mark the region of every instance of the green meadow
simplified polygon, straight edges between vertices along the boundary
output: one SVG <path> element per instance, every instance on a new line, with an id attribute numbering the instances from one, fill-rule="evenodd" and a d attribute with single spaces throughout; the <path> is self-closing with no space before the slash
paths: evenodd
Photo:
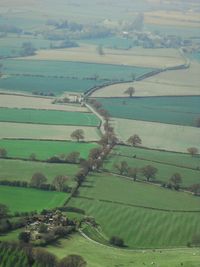
<path id="1" fill-rule="evenodd" d="M 30 188 L 24 188 L 5 186 L 0 186 L 0 203 L 7 205 L 11 213 L 18 212 L 40 211 L 43 209 L 51 209 L 55 207 L 62 206 L 68 197 L 67 193 L 58 192 L 46 191 L 38 190 Z"/>
<path id="2" fill-rule="evenodd" d="M 41 124 L 62 125 L 70 125 L 91 126 L 98 126 L 100 123 L 99 119 L 93 113 L 71 112 L 64 111 L 46 110 L 24 109 L 18 109 L 0 108 L 0 121 L 5 122 L 13 122 L 26 123 Z"/>
<path id="3" fill-rule="evenodd" d="M 104 81 L 87 80 L 68 78 L 45 77 L 29 76 L 7 76 L 5 77 L 0 79 L 0 89 L 8 91 L 13 91 L 29 93 L 40 93 L 40 92 L 48 94 L 48 93 L 52 93 L 55 95 L 60 95 L 67 91 L 68 92 L 77 92 L 81 93 L 86 91 L 98 85 L 100 85 L 104 83 Z"/>
<path id="4" fill-rule="evenodd" d="M 50 252 L 54 254 L 60 259 L 61 259 L 68 255 L 73 254 L 77 254 L 82 256 L 87 262 L 87 267 L 118 267 L 116 266 L 125 267 L 135 267 L 152 266 L 153 261 L 157 266 L 168 267 L 176 267 L 180 266 L 189 267 L 199 267 L 200 253 L 198 249 L 185 249 L 164 251 L 160 250 L 156 251 L 149 250 L 143 251 L 130 251 L 123 249 L 119 249 L 102 246 L 89 241 L 81 236 L 77 234 L 70 238 L 60 240 L 57 245 L 49 245 L 46 249 Z"/>
<path id="5" fill-rule="evenodd" d="M 147 160 L 135 158 L 130 158 L 122 156 L 114 155 L 108 158 L 106 163 L 104 164 L 104 168 L 109 171 L 116 173 L 118 171 L 114 168 L 114 164 L 118 164 L 119 162 L 126 161 L 130 167 L 139 168 L 141 168 L 147 165 L 151 165 L 157 168 L 158 171 L 155 177 L 154 181 L 163 182 L 168 184 L 169 180 L 174 173 L 180 173 L 180 174 L 182 178 L 182 182 L 181 186 L 185 187 L 189 187 L 193 184 L 200 183 L 200 172 L 199 170 L 195 170 L 188 168 L 174 166 L 173 164 L 171 165 L 167 163 L 162 163 L 152 162 L 151 160 Z M 138 179 L 143 180 L 145 180 L 145 178 L 140 172 L 138 175 Z"/>
<path id="6" fill-rule="evenodd" d="M 88 156 L 90 150 L 98 146 L 94 143 L 82 143 L 62 141 L 48 141 L 22 140 L 0 140 L 0 146 L 1 148 L 5 148 L 7 151 L 7 156 L 9 157 L 16 158 L 29 159 L 31 154 L 35 154 L 37 160 L 45 160 L 55 155 L 67 155 L 71 153 L 72 152 L 79 152 L 81 157 L 86 159 Z"/>
<path id="7" fill-rule="evenodd" d="M 79 168 L 78 165 L 72 164 L 58 164 L 35 162 L 26 161 L 18 160 L 11 160 L 1 159 L 0 162 L 0 180 L 8 180 L 12 181 L 16 180 L 25 181 L 29 182 L 31 180 L 32 176 L 35 172 L 40 172 L 44 174 L 47 178 L 48 182 L 52 182 L 53 179 L 58 175 L 65 175 L 69 177 L 69 181 L 72 182 L 73 180 L 73 176 L 77 173 Z"/>
<path id="8" fill-rule="evenodd" d="M 118 98 L 106 99 L 107 98 L 98 99 L 106 110 L 110 113 L 112 117 L 129 119 L 145 121 L 160 122 L 162 123 L 191 126 L 194 126 L 195 120 L 199 118 L 200 114 L 200 96 L 189 96 L 187 97 L 154 97 L 132 98 L 122 99 Z"/>
<path id="9" fill-rule="evenodd" d="M 125 205 L 130 205 L 143 207 L 156 209 L 190 211 L 199 211 L 200 215 L 200 198 L 192 195 L 188 193 L 179 192 L 167 189 L 162 188 L 159 186 L 144 183 L 140 182 L 136 182 L 110 174 L 104 173 L 93 175 L 88 177 L 86 181 L 81 188 L 79 196 L 84 197 L 92 198 L 92 199 L 115 202 L 118 202 Z"/>
<path id="10" fill-rule="evenodd" d="M 188 242 L 192 239 L 193 235 L 200 231 L 199 218 L 200 220 L 200 199 L 189 194 L 185 193 L 175 192 L 152 185 L 134 182 L 116 176 L 105 174 L 100 174 L 89 177 L 80 189 L 79 196 L 71 199 L 68 205 L 77 207 L 85 210 L 87 214 L 94 217 L 101 227 L 103 232 L 108 238 L 114 235 L 122 237 L 129 248 L 153 248 L 176 247 L 181 247 L 186 246 Z"/>
<path id="11" fill-rule="evenodd" d="M 153 161 L 161 163 L 173 165 L 181 167 L 192 168 L 196 168 L 200 167 L 200 157 L 197 155 L 193 157 L 191 155 L 184 153 L 176 153 L 165 151 L 154 150 L 150 149 L 146 149 L 138 147 L 134 147 L 118 145 L 114 147 L 111 153 L 115 155 L 128 157 L 131 158 L 136 157 L 137 159 Z"/>
<path id="12" fill-rule="evenodd" d="M 154 69 L 150 68 L 136 67 L 120 65 L 104 64 L 89 63 L 79 62 L 48 60 L 37 60 L 7 59 L 2 62 L 3 66 L 3 74 L 14 75 L 16 74 L 21 75 L 26 75 L 56 77 L 63 77 L 76 79 L 83 80 L 93 80 L 95 79 L 100 82 L 113 81 L 118 81 L 122 80 L 126 81 L 128 80 L 132 80 L 133 73 L 137 77 L 152 71 Z"/>

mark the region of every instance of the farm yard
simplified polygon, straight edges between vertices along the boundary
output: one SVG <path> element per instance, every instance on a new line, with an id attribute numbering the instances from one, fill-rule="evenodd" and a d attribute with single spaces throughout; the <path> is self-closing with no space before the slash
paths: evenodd
<path id="1" fill-rule="evenodd" d="M 95 143 L 85 143 L 81 142 L 79 143 L 75 142 L 59 141 L 48 141 L 26 140 L 0 140 L 0 147 L 6 149 L 7 153 L 7 157 L 23 159 L 29 159 L 32 153 L 33 154 L 34 154 L 37 160 L 46 160 L 51 157 L 57 155 L 62 155 L 62 154 L 66 155 L 71 153 L 75 151 L 79 152 L 81 158 L 87 159 L 90 150 L 99 146 Z"/>
<path id="2" fill-rule="evenodd" d="M 88 114 L 88 109 L 84 107 L 77 103 L 66 103 L 68 104 L 51 103 L 55 100 L 52 98 L 35 96 L 18 95 L 12 94 L 12 92 L 9 94 L 4 93 L 0 94 L 0 108 L 4 107 L 5 108 L 10 108 L 27 109 L 48 110 L 61 110 L 65 111 L 80 112 L 82 113 L 87 112 Z"/>
<path id="3" fill-rule="evenodd" d="M 36 210 L 36 211 L 40 211 L 45 208 L 47 208 L 51 209 L 58 206 L 62 206 L 67 199 L 69 194 L 60 192 L 54 192 L 38 190 L 30 188 L 25 188 L 27 189 L 21 188 L 4 186 L 0 186 L 0 202 L 3 204 L 8 205 L 9 209 L 10 209 L 11 213 L 18 212 L 28 212 Z"/>
<path id="4" fill-rule="evenodd" d="M 196 147 L 200 149 L 199 139 L 200 137 L 200 132 L 199 128 L 195 127 L 184 126 L 168 124 L 151 122 L 135 120 L 122 119 L 116 118 L 112 118 L 111 122 L 115 130 L 117 136 L 122 142 L 126 142 L 129 137 L 134 134 L 138 134 L 142 141 L 142 146 L 144 147 L 162 150 L 165 150 L 185 153 L 189 147 Z"/>
<path id="5" fill-rule="evenodd" d="M 134 98 L 134 97 L 126 99 L 114 98 L 109 99 L 105 98 L 98 99 L 104 109 L 108 111 L 112 117 L 119 118 L 130 119 L 142 121 L 148 121 L 164 123 L 171 124 L 191 126 L 195 126 L 195 121 L 199 118 L 200 114 L 200 96 L 189 96 L 187 97 L 163 97 L 141 98 Z"/>

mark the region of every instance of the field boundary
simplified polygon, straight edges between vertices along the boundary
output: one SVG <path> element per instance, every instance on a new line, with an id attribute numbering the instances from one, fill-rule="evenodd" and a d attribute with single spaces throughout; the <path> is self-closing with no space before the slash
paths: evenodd
<path id="1" fill-rule="evenodd" d="M 151 207 L 141 205 L 131 204 L 126 203 L 122 202 L 115 201 L 102 199 L 98 199 L 90 197 L 78 196 L 74 197 L 77 198 L 84 199 L 92 201 L 97 201 L 107 203 L 119 205 L 124 206 L 138 208 L 146 209 L 151 210 L 164 212 L 181 213 L 200 213 L 200 210 L 179 210 L 167 209 L 163 209 Z"/>
<path id="2" fill-rule="evenodd" d="M 196 171 L 200 171 L 200 169 L 189 167 L 187 167 L 183 165 L 179 165 L 171 163 L 158 161 L 156 160 L 152 160 L 139 157 L 134 157 L 133 155 L 133 157 L 125 155 L 119 155 L 116 153 L 112 153 L 112 151 L 110 155 L 112 156 L 112 155 L 114 156 L 127 158 L 132 159 L 137 159 L 143 161 L 147 161 L 156 163 L 166 165 L 178 167 L 185 169 L 188 169 Z"/>

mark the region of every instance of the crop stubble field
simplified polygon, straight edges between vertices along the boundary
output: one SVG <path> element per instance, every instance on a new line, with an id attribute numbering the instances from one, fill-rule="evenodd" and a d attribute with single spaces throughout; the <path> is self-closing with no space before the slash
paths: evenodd
<path id="1" fill-rule="evenodd" d="M 106 64 L 111 64 L 122 65 L 144 67 L 157 68 L 161 68 L 175 66 L 180 65 L 185 63 L 185 61 L 178 51 L 175 49 L 155 49 L 157 50 L 150 49 L 134 48 L 127 51 L 123 51 L 112 49 L 104 49 L 104 55 L 99 55 L 96 50 L 96 46 L 92 45 L 83 45 L 77 48 L 64 49 L 54 50 L 41 50 L 37 52 L 37 55 L 29 57 L 26 59 L 37 60 L 52 60 L 75 61 Z"/>
<path id="2" fill-rule="evenodd" d="M 125 143 L 129 137 L 134 134 L 138 134 L 142 140 L 142 146 L 155 149 L 160 149 L 179 152 L 187 152 L 187 148 L 192 147 L 197 147 L 200 151 L 200 146 L 199 142 L 200 138 L 200 132 L 199 128 L 186 126 L 174 125 L 161 123 L 149 122 L 134 120 L 122 119 L 116 118 L 112 118 L 111 122 L 119 139 Z"/>
<path id="3" fill-rule="evenodd" d="M 24 139 L 47 140 L 72 140 L 71 136 L 72 132 L 80 128 L 84 130 L 85 136 L 85 141 L 98 141 L 100 138 L 100 133 L 98 129 L 96 127 L 78 126 L 53 125 L 33 124 L 20 123 L 0 122 L 0 139 Z"/>

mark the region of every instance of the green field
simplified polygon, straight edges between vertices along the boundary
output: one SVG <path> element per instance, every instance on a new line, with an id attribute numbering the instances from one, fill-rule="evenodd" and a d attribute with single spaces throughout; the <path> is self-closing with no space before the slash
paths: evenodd
<path id="1" fill-rule="evenodd" d="M 3 67 L 3 73 L 7 75 L 17 75 L 15 74 L 24 75 L 35 75 L 53 77 L 65 77 L 67 78 L 83 80 L 82 83 L 84 83 L 84 80 L 89 80 L 91 81 L 95 79 L 100 83 L 108 81 L 132 80 L 132 76 L 134 73 L 136 77 L 140 76 L 153 70 L 152 68 L 147 68 L 127 66 L 120 65 L 102 64 L 89 63 L 77 62 L 64 61 L 34 60 L 19 60 L 10 59 L 2 61 Z"/>
<path id="2" fill-rule="evenodd" d="M 48 179 L 48 182 L 52 182 L 53 179 L 58 175 L 65 175 L 70 177 L 69 181 L 71 184 L 73 180 L 73 176 L 77 173 L 78 169 L 78 165 L 70 164 L 53 164 L 47 163 L 33 162 L 17 160 L 2 160 L 1 158 L 0 163 L 0 180 L 18 180 L 30 182 L 32 175 L 36 172 L 40 172 L 44 174 Z"/>
<path id="3" fill-rule="evenodd" d="M 16 212 L 24 212 L 33 211 L 35 210 L 40 211 L 43 209 L 51 209 L 55 207 L 62 206 L 66 200 L 69 194 L 60 192 L 45 191 L 28 188 L 22 188 L 6 186 L 0 186 L 0 203 L 7 205 L 11 213 Z"/>
<path id="4" fill-rule="evenodd" d="M 199 218 L 200 220 L 200 212 L 189 212 L 195 210 L 199 210 L 200 204 L 200 199 L 185 193 L 176 192 L 154 186 L 141 183 L 136 183 L 113 176 L 104 174 L 100 174 L 89 178 L 87 182 L 81 188 L 80 193 L 80 197 L 73 198 L 68 205 L 84 209 L 88 215 L 93 216 L 100 225 L 107 238 L 113 235 L 117 235 L 122 237 L 130 248 L 151 248 L 174 247 L 186 246 L 187 242 L 191 240 L 192 236 L 200 231 Z M 182 212 L 186 209 L 188 212 Z M 175 210 L 169 211 L 166 210 Z"/>
<path id="5" fill-rule="evenodd" d="M 138 206 L 156 209 L 173 210 L 195 211 L 199 211 L 200 216 L 200 198 L 192 195 L 188 193 L 179 192 L 166 189 L 154 185 L 150 185 L 145 183 L 135 182 L 109 174 L 103 173 L 89 176 L 80 191 L 80 196 L 87 197 L 98 200 L 105 200 L 122 203 L 122 205 L 129 205 Z"/>
<path id="6" fill-rule="evenodd" d="M 114 147 L 111 153 L 115 155 L 128 157 L 133 158 L 135 155 L 137 159 L 141 159 L 159 162 L 162 163 L 169 164 L 177 166 L 190 168 L 194 168 L 200 167 L 200 160 L 199 156 L 191 157 L 191 155 L 183 153 L 176 153 L 164 151 L 154 150 L 135 147 L 125 146 L 119 145 Z"/>
<path id="7" fill-rule="evenodd" d="M 91 88 L 103 83 L 105 81 L 86 80 L 67 78 L 44 77 L 28 76 L 9 76 L 0 79 L 0 89 L 10 91 L 14 91 L 30 93 L 36 92 L 51 93 L 58 95 L 62 94 L 66 91 L 73 92 L 82 92 L 86 91 Z"/>
<path id="8" fill-rule="evenodd" d="M 95 217 L 96 221 L 100 224 L 105 234 L 109 237 L 116 235 L 122 237 L 129 248 L 158 248 L 186 246 L 188 241 L 190 241 L 194 234 L 200 232 L 199 222 L 200 218 L 200 213 L 189 213 L 169 212 L 150 210 L 142 208 L 131 207 L 123 205 L 101 202 L 97 200 L 90 200 L 78 198 L 74 198 L 70 201 L 70 205 L 85 209 L 88 215 Z"/>
<path id="9" fill-rule="evenodd" d="M 152 262 L 155 262 L 155 266 L 168 267 L 176 267 L 180 266 L 189 267 L 199 267 L 200 253 L 198 249 L 185 249 L 169 251 L 161 251 L 161 250 L 153 252 L 154 251 L 140 251 L 136 252 L 102 246 L 91 242 L 85 239 L 79 235 L 76 235 L 71 238 L 66 239 L 62 239 L 56 246 L 48 246 L 47 249 L 50 252 L 56 255 L 60 259 L 68 255 L 73 254 L 77 254 L 82 256 L 87 262 L 87 267 L 135 267 L 152 266 Z"/>
<path id="10" fill-rule="evenodd" d="M 0 108 L 0 121 L 5 122 L 13 122 L 26 123 L 41 124 L 62 125 L 70 125 L 91 126 L 98 126 L 100 123 L 99 119 L 92 113 L 72 112 L 62 111 L 46 110 L 24 109 L 18 109 Z"/>
<path id="11" fill-rule="evenodd" d="M 200 115 L 200 96 L 189 96 L 185 97 L 159 97 L 129 98 L 125 99 L 115 98 L 110 99 L 102 98 L 103 99 L 97 98 L 103 104 L 103 108 L 109 111 L 112 117 L 130 119 L 145 121 L 159 122 L 164 123 L 190 126 L 194 126 L 196 120 Z"/>
<path id="12" fill-rule="evenodd" d="M 200 171 L 198 170 L 193 170 L 189 168 L 178 167 L 167 163 L 161 163 L 153 162 L 150 160 L 145 160 L 136 158 L 132 158 L 115 155 L 109 157 L 106 163 L 103 167 L 112 172 L 117 172 L 113 165 L 122 161 L 126 161 L 130 167 L 141 168 L 147 165 L 151 165 L 157 168 L 159 170 L 158 171 L 154 180 L 160 182 L 168 183 L 171 176 L 175 173 L 180 173 L 180 174 L 182 178 L 182 182 L 181 186 L 185 187 L 189 187 L 193 184 L 200 183 Z M 143 180 L 145 180 L 145 178 L 140 172 L 138 175 L 138 179 Z"/>
<path id="13" fill-rule="evenodd" d="M 80 153 L 80 157 L 87 159 L 90 150 L 98 146 L 94 143 L 79 143 L 75 142 L 59 141 L 49 141 L 21 140 L 0 140 L 0 146 L 1 148 L 5 148 L 7 151 L 7 156 L 9 157 L 26 159 L 29 158 L 32 153 L 36 154 L 36 159 L 41 160 L 45 160 L 55 155 L 60 155 L 62 154 L 67 155 L 75 151 Z"/>

